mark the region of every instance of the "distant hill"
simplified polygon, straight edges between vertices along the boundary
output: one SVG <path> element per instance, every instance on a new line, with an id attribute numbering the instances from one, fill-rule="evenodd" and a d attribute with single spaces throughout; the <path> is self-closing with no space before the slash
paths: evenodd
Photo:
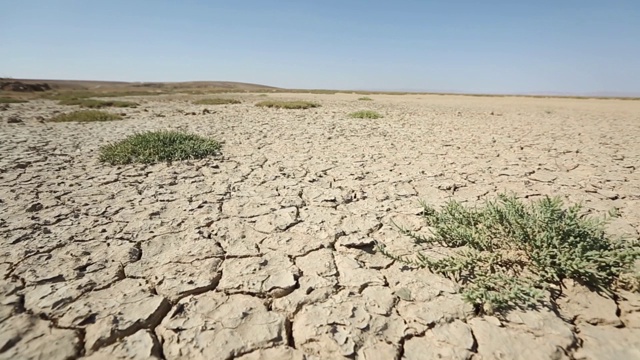
<path id="1" fill-rule="evenodd" d="M 288 89 L 250 83 L 223 81 L 154 82 L 134 82 L 112 81 L 40 79 L 24 79 L 0 78 L 0 91 L 45 91 L 49 90 L 58 91 L 101 93 L 120 93 L 124 92 L 140 94 L 152 94 L 181 92 L 190 93 L 231 92 L 282 92 L 328 94 L 341 93 L 374 94 L 391 94 L 395 95 L 408 94 L 428 94 L 478 96 L 503 96 L 581 98 L 611 98 L 640 100 L 640 93 L 606 92 L 598 92 L 577 94 L 553 92 L 536 92 L 501 94 L 497 93 L 468 93 L 452 91 L 422 91 L 414 90 L 410 91 L 392 90 L 354 90 Z M 24 87 L 20 84 L 32 85 Z"/>
<path id="2" fill-rule="evenodd" d="M 180 82 L 129 82 L 107 81 L 83 80 L 66 80 L 44 79 L 6 79 L 15 82 L 19 82 L 27 84 L 38 84 L 47 83 L 52 89 L 67 90 L 87 90 L 110 89 L 141 88 L 170 89 L 174 90 L 183 88 L 187 89 L 210 88 L 231 90 L 248 91 L 275 90 L 279 88 L 264 85 L 247 83 L 222 81 L 202 81 Z"/>

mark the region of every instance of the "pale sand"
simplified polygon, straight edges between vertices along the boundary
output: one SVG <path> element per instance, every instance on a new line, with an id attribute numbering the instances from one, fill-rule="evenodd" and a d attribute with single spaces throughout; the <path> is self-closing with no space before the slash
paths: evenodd
<path id="1" fill-rule="evenodd" d="M 419 198 L 437 206 L 450 198 L 473 203 L 507 190 L 528 198 L 557 194 L 572 202 L 580 201 L 597 216 L 617 207 L 622 216 L 610 225 L 611 232 L 638 238 L 640 218 L 640 101 L 413 95 L 370 95 L 375 101 L 356 101 L 362 95 L 269 94 L 268 98 L 245 94 L 241 105 L 195 106 L 184 100 L 148 96 L 137 109 L 109 110 L 128 114 L 125 121 L 86 124 L 39 122 L 37 117 L 49 118 L 54 111 L 71 111 L 48 100 L 13 105 L 0 114 L 0 206 L 0 359 L 60 359 L 84 357 L 95 359 L 233 359 L 395 359 L 471 359 L 640 359 L 640 295 L 622 292 L 616 302 L 574 285 L 558 303 L 559 309 L 511 313 L 506 319 L 473 317 L 451 281 L 423 270 L 406 268 L 373 251 L 375 240 L 397 253 L 410 253 L 412 244 L 390 225 L 391 220 L 414 229 L 421 229 Z M 97 148 L 133 133 L 155 129 L 182 129 L 225 141 L 222 158 L 164 165 L 110 167 L 97 162 Z M 254 107 L 256 101 L 281 98 L 318 101 L 323 107 L 307 110 L 279 110 Z M 365 109 L 377 110 L 386 117 L 376 120 L 349 119 L 347 113 Z M 16 114 L 24 123 L 8 124 L 6 119 Z"/>

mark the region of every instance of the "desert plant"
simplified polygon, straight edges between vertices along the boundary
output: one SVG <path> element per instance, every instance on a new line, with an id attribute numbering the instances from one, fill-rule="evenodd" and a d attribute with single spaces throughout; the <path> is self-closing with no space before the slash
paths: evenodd
<path id="1" fill-rule="evenodd" d="M 221 144 L 215 140 L 199 136 L 178 131 L 151 131 L 132 135 L 118 142 L 103 146 L 100 150 L 100 161 L 114 165 L 118 164 L 141 163 L 149 164 L 161 162 L 168 162 L 195 159 L 200 159 L 205 157 L 219 154 L 221 148 Z"/>
<path id="2" fill-rule="evenodd" d="M 236 99 L 216 98 L 209 98 L 207 99 L 202 99 L 193 101 L 193 104 L 198 105 L 215 105 L 234 104 L 239 104 L 242 102 Z"/>
<path id="3" fill-rule="evenodd" d="M 378 119 L 383 117 L 382 115 L 374 111 L 368 110 L 364 110 L 355 112 L 349 114 L 349 117 L 353 118 L 368 119 Z"/>
<path id="4" fill-rule="evenodd" d="M 0 97 L 0 104 L 4 104 L 19 103 L 25 103 L 29 101 L 17 99 L 12 98 Z"/>
<path id="5" fill-rule="evenodd" d="M 584 216 L 580 205 L 573 205 L 565 208 L 561 199 L 546 197 L 538 201 L 526 204 L 512 195 L 500 194 L 497 200 L 489 200 L 481 207 L 467 207 L 455 201 L 450 201 L 439 210 L 423 203 L 423 217 L 432 234 L 423 235 L 398 227 L 403 234 L 407 235 L 417 244 L 428 247 L 440 246 L 454 249 L 451 255 L 436 259 L 418 251 L 415 258 L 395 256 L 379 246 L 380 251 L 393 259 L 420 267 L 424 267 L 460 282 L 464 299 L 474 305 L 479 313 L 489 313 L 506 310 L 515 307 L 523 308 L 538 305 L 552 289 L 559 289 L 564 279 L 573 279 L 591 288 L 610 294 L 626 281 L 635 281 L 633 275 L 633 262 L 640 257 L 640 245 L 635 241 L 609 238 L 604 231 L 607 218 L 592 218 Z"/>
<path id="6" fill-rule="evenodd" d="M 319 107 L 320 105 L 316 103 L 305 101 L 280 101 L 270 100 L 268 101 L 263 101 L 256 104 L 256 106 L 261 107 L 275 108 L 286 109 L 305 109 Z"/>
<path id="7" fill-rule="evenodd" d="M 365 97 L 367 96 L 358 98 L 359 101 L 373 101 L 373 99 L 369 97 Z"/>
<path id="8" fill-rule="evenodd" d="M 104 121 L 121 120 L 122 118 L 120 115 L 96 110 L 80 110 L 74 112 L 61 114 L 57 115 L 50 119 L 51 122 L 87 122 Z"/>
<path id="9" fill-rule="evenodd" d="M 136 107 L 140 104 L 133 102 L 127 101 L 105 100 L 101 100 L 85 98 L 72 98 L 68 99 L 64 99 L 59 101 L 59 105 L 76 105 L 87 108 L 103 108 L 107 107 L 130 108 Z"/>

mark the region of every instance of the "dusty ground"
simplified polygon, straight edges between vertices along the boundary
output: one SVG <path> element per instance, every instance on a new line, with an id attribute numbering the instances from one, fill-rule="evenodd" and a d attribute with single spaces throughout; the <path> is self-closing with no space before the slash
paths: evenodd
<path id="1" fill-rule="evenodd" d="M 505 190 L 524 196 L 561 195 L 601 214 L 614 207 L 623 215 L 610 226 L 611 232 L 638 237 L 640 221 L 640 101 L 462 97 L 458 96 L 372 96 L 373 102 L 357 101 L 358 95 L 271 94 L 268 98 L 314 99 L 324 105 L 318 109 L 295 111 L 255 108 L 252 103 L 266 98 L 243 94 L 244 105 L 196 106 L 184 101 L 151 96 L 137 109 L 113 110 L 128 113 L 126 121 L 86 124 L 56 124 L 39 121 L 67 108 L 42 100 L 12 105 L 0 113 L 0 359 L 8 359 L 331 359 L 346 358 L 369 359 L 640 359 L 640 295 L 622 292 L 615 301 L 571 285 L 555 309 L 512 313 L 505 317 L 475 317 L 456 293 L 456 285 L 443 277 L 397 265 L 373 250 L 375 240 L 398 252 L 409 252 L 410 242 L 389 225 L 391 220 L 419 230 L 419 198 L 438 205 L 450 198 L 473 202 Z M 104 144 L 147 129 L 184 129 L 225 141 L 223 158 L 168 165 L 108 167 L 97 162 L 97 148 Z M 348 119 L 345 114 L 360 109 L 375 109 L 386 116 L 378 120 Z M 23 123 L 6 123 L 17 115 Z"/>

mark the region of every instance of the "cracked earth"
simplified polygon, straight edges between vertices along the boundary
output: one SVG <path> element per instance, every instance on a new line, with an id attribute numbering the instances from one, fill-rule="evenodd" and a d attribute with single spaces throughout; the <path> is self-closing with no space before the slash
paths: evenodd
<path id="1" fill-rule="evenodd" d="M 0 119 L 0 359 L 480 359 L 640 359 L 640 294 L 621 291 L 611 299 L 571 283 L 554 306 L 536 311 L 513 311 L 503 316 L 479 316 L 459 297 L 457 284 L 443 277 L 395 263 L 374 250 L 377 242 L 397 254 L 411 254 L 414 245 L 393 228 L 392 221 L 414 230 L 422 229 L 419 199 L 438 206 L 449 199 L 475 203 L 505 190 L 526 198 L 557 194 L 572 202 L 581 202 L 596 216 L 616 207 L 622 216 L 609 225 L 610 233 L 638 239 L 640 219 L 640 101 L 403 95 L 374 95 L 375 102 L 356 101 L 359 95 L 269 94 L 269 98 L 315 100 L 322 108 L 291 111 L 253 107 L 261 97 L 241 94 L 242 105 L 196 106 L 181 98 L 145 97 L 137 109 L 111 110 L 127 113 L 124 121 L 85 124 L 44 122 L 55 113 L 73 109 L 42 100 L 4 106 Z M 224 141 L 223 156 L 204 160 L 156 165 L 105 166 L 97 161 L 97 148 L 139 131 L 177 128 Z M 376 110 L 386 117 L 375 120 L 350 119 L 345 114 L 362 109 Z"/>

